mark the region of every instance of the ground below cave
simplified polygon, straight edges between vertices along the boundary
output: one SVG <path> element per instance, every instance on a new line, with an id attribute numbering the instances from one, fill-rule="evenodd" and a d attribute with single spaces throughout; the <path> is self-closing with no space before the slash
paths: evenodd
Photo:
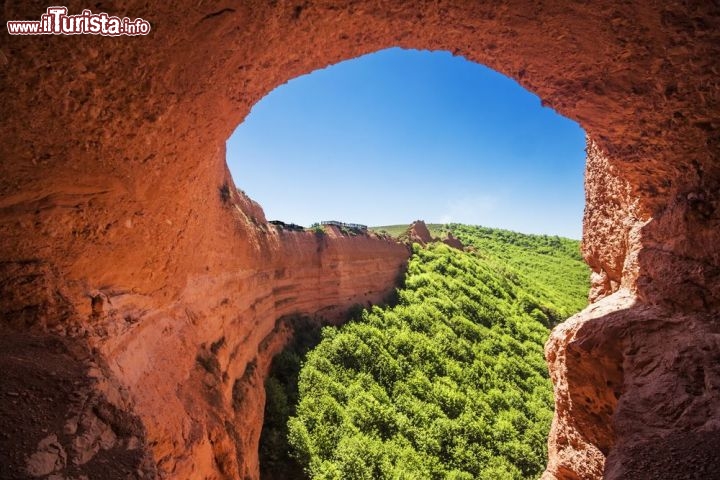
<path id="1" fill-rule="evenodd" d="M 77 480 L 92 479 L 123 480 L 155 477 L 154 466 L 145 449 L 143 428 L 139 419 L 118 409 L 96 386 L 96 381 L 89 370 L 100 371 L 90 352 L 60 337 L 18 333 L 0 335 L 0 369 L 3 373 L 3 384 L 0 396 L 0 476 L 3 480 L 18 480 L 41 477 L 53 480 Z"/>

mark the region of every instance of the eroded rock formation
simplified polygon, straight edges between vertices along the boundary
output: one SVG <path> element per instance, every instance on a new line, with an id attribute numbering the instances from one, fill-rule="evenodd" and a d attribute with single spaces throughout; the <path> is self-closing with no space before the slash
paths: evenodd
<path id="1" fill-rule="evenodd" d="M 415 220 L 400 237 L 401 240 L 409 244 L 417 243 L 423 246 L 425 246 L 433 242 L 441 242 L 451 247 L 459 250 L 463 250 L 464 246 L 460 240 L 454 237 L 452 233 L 448 231 L 444 238 L 437 238 L 433 237 L 429 229 L 423 220 Z"/>
<path id="2" fill-rule="evenodd" d="M 442 240 L 442 242 L 451 247 L 459 250 L 463 250 L 464 246 L 461 241 L 453 236 L 451 232 L 448 232 L 447 237 Z"/>
<path id="3" fill-rule="evenodd" d="M 421 220 L 415 220 L 408 228 L 406 235 L 409 243 L 417 243 L 424 246 L 431 242 L 435 241 L 430 232 L 426 224 Z"/>
<path id="4" fill-rule="evenodd" d="M 3 331 L 58 333 L 94 353 L 105 379 L 128 392 L 122 406 L 141 419 L 147 445 L 160 475 L 171 479 L 257 477 L 253 446 L 260 428 L 261 372 L 285 333 L 274 321 L 287 313 L 339 312 L 353 302 L 377 301 L 390 287 L 407 251 L 375 239 L 318 238 L 272 231 L 253 204 L 236 196 L 224 162 L 224 142 L 256 102 L 280 83 L 330 64 L 390 46 L 451 51 L 511 76 L 561 113 L 580 122 L 588 134 L 587 203 L 583 240 L 585 257 L 593 270 L 592 307 L 556 330 L 546 348 L 558 399 L 547 478 L 570 478 L 663 478 L 663 463 L 677 455 L 672 445 L 692 446 L 718 436 L 717 338 L 716 319 L 720 296 L 718 197 L 720 190 L 717 59 L 720 55 L 720 9 L 715 2 L 506 2 L 278 2 L 116 2 L 94 6 L 111 14 L 149 19 L 154 30 L 147 37 L 43 36 L 0 36 L 0 303 Z M 2 20 L 38 19 L 48 5 L 35 2 L 5 2 Z M 55 437 L 44 442 L 44 451 L 60 452 Z M 30 455 L 53 431 L 33 440 Z M 718 462 L 698 449 L 691 458 Z M 82 7 L 71 2 L 71 14 Z"/>
<path id="5" fill-rule="evenodd" d="M 409 253 L 405 246 L 369 235 L 347 237 L 331 232 L 288 232 L 265 223 L 260 209 L 252 217 L 245 207 L 251 203 L 240 193 L 230 193 L 217 200 L 228 213 L 226 233 L 238 228 L 255 228 L 255 244 L 249 246 L 241 267 L 237 259 L 227 258 L 226 268 L 213 272 L 210 268 L 188 278 L 175 300 L 166 304 L 141 291 L 103 287 L 92 290 L 78 304 L 63 307 L 71 313 L 59 323 L 46 322 L 39 327 L 64 336 L 77 338 L 99 352 L 111 367 L 110 379 L 119 379 L 133 394 L 132 410 L 142 417 L 160 473 L 186 479 L 213 472 L 232 479 L 258 476 L 257 445 L 261 428 L 264 400 L 263 380 L 271 360 L 287 342 L 291 326 L 280 320 L 297 313 L 316 315 L 329 322 L 341 318 L 350 307 L 382 302 L 396 284 Z M 36 277 L 28 273 L 19 280 L 32 287 Z M 21 313 L 14 323 L 42 317 Z"/>

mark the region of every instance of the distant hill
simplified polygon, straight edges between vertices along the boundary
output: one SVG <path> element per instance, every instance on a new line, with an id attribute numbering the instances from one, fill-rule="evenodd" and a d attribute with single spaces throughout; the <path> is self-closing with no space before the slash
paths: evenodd
<path id="1" fill-rule="evenodd" d="M 369 230 L 379 233 L 385 232 L 398 239 L 412 224 L 399 224 L 397 225 L 393 225 L 377 226 L 369 227 Z M 443 232 L 444 224 L 426 224 L 432 235 L 439 237 Z"/>
<path id="2" fill-rule="evenodd" d="M 579 241 L 557 236 L 526 234 L 500 229 L 451 223 L 452 224 L 426 224 L 432 235 L 441 239 L 447 236 L 448 232 L 485 259 L 513 267 L 525 276 L 529 287 L 541 298 L 553 304 L 557 310 L 558 319 L 563 320 L 586 306 L 589 287 L 589 269 L 582 259 Z M 409 224 L 370 227 L 373 232 L 385 232 L 396 238 L 400 238 L 410 228 Z M 557 317 L 552 322 L 557 323 Z"/>
<path id="3" fill-rule="evenodd" d="M 553 409 L 552 389 L 542 353 L 550 328 L 586 305 L 589 271 L 580 258 L 579 242 L 552 236 L 527 235 L 501 230 L 453 224 L 431 226 L 432 235 L 440 236 L 449 231 L 471 251 L 461 251 L 436 242 L 424 248 L 414 245 L 403 287 L 398 290 L 398 303 L 384 308 L 374 307 L 340 328 L 323 328 L 320 342 L 307 356 L 299 376 L 299 392 L 291 385 L 279 386 L 277 379 L 269 379 L 268 406 L 298 403 L 283 409 L 293 415 L 288 422 L 288 437 L 292 452 L 311 479 L 382 478 L 514 479 L 537 478 L 544 468 L 547 455 L 546 441 Z M 400 236 L 408 226 L 374 227 Z M 285 361 L 283 378 L 289 378 Z"/>

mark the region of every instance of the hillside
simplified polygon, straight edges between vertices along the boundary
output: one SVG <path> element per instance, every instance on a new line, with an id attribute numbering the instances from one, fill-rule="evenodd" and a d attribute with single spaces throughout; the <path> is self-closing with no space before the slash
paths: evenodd
<path id="1" fill-rule="evenodd" d="M 507 230 L 458 224 L 430 224 L 426 225 L 433 236 L 444 239 L 449 231 L 464 244 L 474 250 L 476 255 L 491 263 L 512 267 L 516 273 L 524 276 L 527 288 L 540 299 L 553 306 L 551 310 L 553 324 L 563 320 L 586 306 L 589 283 L 589 271 L 581 256 L 578 241 L 556 236 L 524 234 Z M 371 227 L 374 232 L 386 232 L 396 238 L 401 237 L 411 225 L 402 224 Z"/>
<path id="2" fill-rule="evenodd" d="M 460 225 L 432 226 L 434 236 L 447 229 L 476 251 L 467 253 L 437 243 L 421 249 L 416 244 L 396 306 L 369 309 L 341 328 L 324 328 L 319 346 L 310 351 L 299 374 L 297 408 L 292 407 L 296 395 L 287 359 L 293 357 L 297 369 L 301 358 L 285 353 L 281 370 L 267 381 L 269 425 L 278 425 L 278 411 L 293 415 L 288 424 L 292 452 L 312 478 L 362 479 L 399 478 L 508 479 L 537 477 L 546 464 L 546 442 L 552 416 L 552 390 L 543 356 L 543 346 L 552 325 L 583 307 L 588 286 L 588 269 L 580 259 L 578 241 Z M 274 437 L 276 449 L 278 433 L 263 432 L 263 438 Z M 270 446 L 261 442 L 261 453 Z"/>
<path id="3" fill-rule="evenodd" d="M 378 226 L 370 227 L 370 231 L 371 230 L 378 233 L 386 233 L 396 238 L 401 237 L 408 229 L 412 225 L 408 224 L 399 224 L 395 225 L 390 225 Z M 427 224 L 427 226 L 433 236 L 440 236 L 444 230 L 447 226 L 443 224 Z"/>

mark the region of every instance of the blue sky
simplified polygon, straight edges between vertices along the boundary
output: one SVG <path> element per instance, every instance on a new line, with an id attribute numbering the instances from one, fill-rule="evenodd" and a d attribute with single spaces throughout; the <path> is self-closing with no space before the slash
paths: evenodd
<path id="1" fill-rule="evenodd" d="M 527 233 L 547 233 L 580 239 L 583 205 L 584 133 L 579 125 L 540 105 L 540 99 L 504 75 L 446 52 L 413 51 L 394 48 L 350 60 L 297 78 L 275 89 L 260 101 L 227 141 L 227 160 L 236 185 L 262 205 L 268 218 L 307 225 L 324 219 L 377 225 L 408 223 L 418 218 L 433 223 L 456 222 L 504 228 Z"/>

